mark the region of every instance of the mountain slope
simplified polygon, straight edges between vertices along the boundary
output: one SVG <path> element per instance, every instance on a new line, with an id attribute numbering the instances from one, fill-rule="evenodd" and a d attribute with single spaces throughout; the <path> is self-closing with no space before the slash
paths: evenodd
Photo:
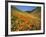
<path id="1" fill-rule="evenodd" d="M 11 16 L 17 17 L 17 19 L 15 18 L 16 19 L 12 18 L 13 19 L 15 20 L 15 22 L 14 21 L 12 25 L 13 27 L 11 28 L 12 29 L 12 31 L 15 31 L 18 30 L 18 31 L 21 31 L 21 30 L 24 31 L 24 30 L 40 30 L 41 22 L 40 22 L 40 15 L 39 14 L 40 14 L 40 12 L 39 9 L 37 9 L 31 13 L 30 14 L 26 12 L 21 11 L 15 8 L 15 9 L 12 8 L 12 10 L 11 10 Z M 19 25 L 23 25 L 21 27 L 18 27 Z M 17 25 L 17 28 L 16 28 L 16 25 Z M 37 16 L 39 16 L 38 18 Z M 19 20 L 20 22 L 18 22 Z M 14 23 L 16 23 L 15 25 Z M 23 20 L 23 23 L 22 20 Z M 14 26 L 13 25 L 14 24 Z M 12 21 L 12 20 L 11 20 Z M 17 21 L 17 22 L 16 21 Z M 21 23 L 20 22 L 21 22 Z M 19 23 L 19 24 L 18 23 Z M 15 28 L 14 28 L 15 27 Z"/>

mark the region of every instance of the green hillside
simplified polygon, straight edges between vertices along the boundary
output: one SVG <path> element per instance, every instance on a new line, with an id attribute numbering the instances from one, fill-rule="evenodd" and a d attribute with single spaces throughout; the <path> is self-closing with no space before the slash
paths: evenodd
<path id="1" fill-rule="evenodd" d="M 32 12 L 34 13 L 30 13 L 33 15 L 39 17 L 41 17 L 41 8 L 39 7 L 37 7 L 35 11 Z"/>
<path id="2" fill-rule="evenodd" d="M 41 8 L 36 8 L 36 10 L 35 10 L 30 13 L 25 12 L 17 9 L 15 7 L 11 7 L 11 24 L 12 22 L 11 27 L 11 31 L 23 31 L 27 30 L 25 31 L 30 30 L 40 30 L 41 26 L 41 16 L 40 18 L 41 12 Z"/>

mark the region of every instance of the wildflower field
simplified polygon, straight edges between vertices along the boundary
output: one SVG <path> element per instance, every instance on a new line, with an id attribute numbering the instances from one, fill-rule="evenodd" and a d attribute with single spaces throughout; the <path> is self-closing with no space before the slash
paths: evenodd
<path id="1" fill-rule="evenodd" d="M 19 10 L 13 6 L 12 8 L 11 6 L 11 31 L 29 31 L 36 30 L 40 30 L 41 28 L 41 8 L 39 7 L 38 6 L 35 10 L 31 11 L 23 11 Z"/>

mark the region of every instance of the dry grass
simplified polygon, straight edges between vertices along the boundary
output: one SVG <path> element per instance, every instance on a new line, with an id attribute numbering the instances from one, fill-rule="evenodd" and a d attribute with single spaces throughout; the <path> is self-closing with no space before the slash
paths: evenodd
<path id="1" fill-rule="evenodd" d="M 40 18 L 41 20 L 40 16 L 38 17 L 33 14 L 30 14 L 26 12 L 16 11 L 18 10 L 12 10 L 11 17 L 11 31 L 25 31 L 36 30 L 40 30 L 41 24 Z M 40 12 L 39 13 L 40 15 Z"/>

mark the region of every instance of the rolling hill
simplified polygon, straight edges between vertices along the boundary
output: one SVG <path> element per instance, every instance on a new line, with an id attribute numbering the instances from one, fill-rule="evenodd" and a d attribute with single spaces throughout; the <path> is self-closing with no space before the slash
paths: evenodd
<path id="1" fill-rule="evenodd" d="M 41 28 L 41 15 L 40 17 L 41 13 L 41 8 L 37 7 L 35 10 L 30 13 L 26 13 L 29 11 L 24 11 L 26 12 L 16 9 L 15 7 L 11 7 L 11 24 L 12 22 L 11 27 L 11 31 L 19 31 L 32 30 L 40 30 Z"/>

